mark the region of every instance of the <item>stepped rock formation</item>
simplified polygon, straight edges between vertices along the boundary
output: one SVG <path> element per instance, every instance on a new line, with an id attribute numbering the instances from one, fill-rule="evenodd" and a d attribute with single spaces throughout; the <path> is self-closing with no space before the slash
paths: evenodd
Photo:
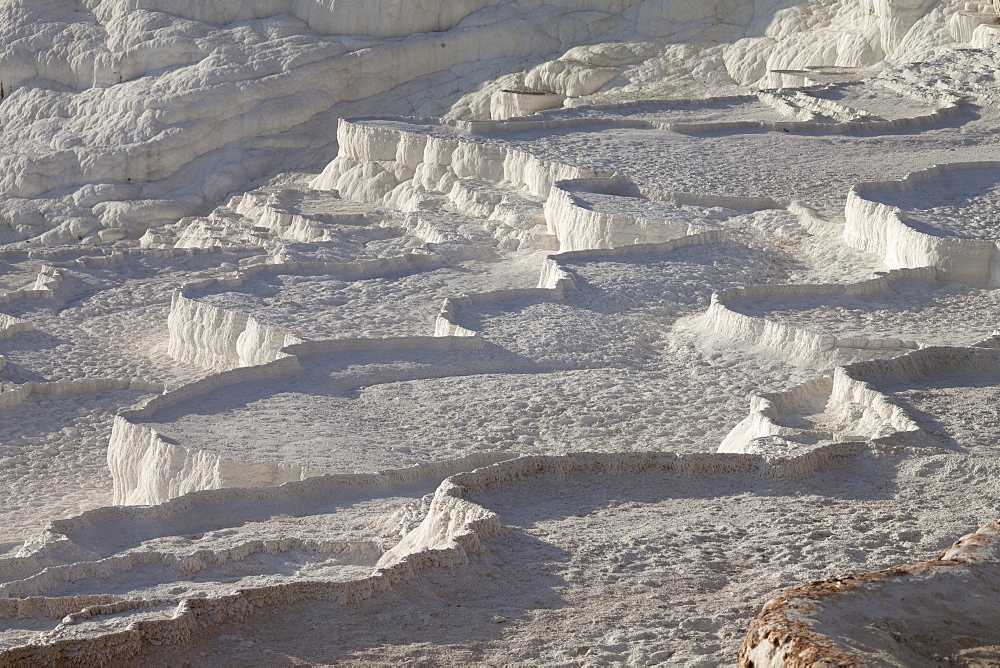
<path id="1" fill-rule="evenodd" d="M 960 0 L 208 0 L 0 0 L 0 444 L 0 665 L 558 664 L 563 665 L 982 665 L 997 661 L 996 556 L 1000 412 L 1000 238 L 997 220 L 1000 14 L 996 3 Z"/>

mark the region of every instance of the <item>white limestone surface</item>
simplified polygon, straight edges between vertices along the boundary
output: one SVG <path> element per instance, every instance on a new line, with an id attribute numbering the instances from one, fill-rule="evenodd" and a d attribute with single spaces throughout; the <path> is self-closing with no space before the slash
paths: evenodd
<path id="1" fill-rule="evenodd" d="M 768 599 L 806 581 L 931 559 L 963 533 L 996 520 L 996 340 L 965 348 L 993 330 L 994 293 L 976 254 L 939 254 L 872 281 L 873 273 L 896 268 L 878 219 L 866 228 L 873 243 L 855 243 L 852 201 L 866 183 L 902 182 L 910 173 L 934 174 L 926 189 L 883 189 L 942 229 L 966 246 L 990 248 L 991 170 L 1000 118 L 990 4 L 962 0 L 840 3 L 823 0 L 702 2 L 529 0 L 463 3 L 427 0 L 417 23 L 399 1 L 245 2 L 6 0 L 0 14 L 0 438 L 0 663 L 274 664 L 294 663 L 551 663 L 724 665 L 732 663 L 752 617 Z M 834 356 L 799 354 L 819 338 L 868 356 L 902 356 L 836 368 Z M 711 333 L 701 325 L 715 295 L 730 296 Z M 504 93 L 546 101 L 539 112 Z M 723 444 L 763 454 L 714 453 Z"/>
<path id="2" fill-rule="evenodd" d="M 19 175 L 6 181 L 3 208 L 10 241 L 37 237 L 48 243 L 87 238 L 106 241 L 142 235 L 147 228 L 204 210 L 231 191 L 280 168 L 305 166 L 329 153 L 331 143 L 319 132 L 357 103 L 381 111 L 443 111 L 456 96 L 506 68 L 518 69 L 546 56 L 563 55 L 526 69 L 519 84 L 575 97 L 606 89 L 626 95 L 652 91 L 674 76 L 701 87 L 747 85 L 767 78 L 768 72 L 797 67 L 880 65 L 886 60 L 919 60 L 948 44 L 978 39 L 952 26 L 970 13 L 988 16 L 992 7 L 950 2 L 931 7 L 927 3 L 826 6 L 819 1 L 788 8 L 776 2 L 708 3 L 695 12 L 674 3 L 593 0 L 586 3 L 428 0 L 416 10 L 391 0 L 373 6 L 353 0 L 258 0 L 248 3 L 194 3 L 178 0 L 131 2 L 50 0 L 43 3 L 9 2 L 2 27 L 8 47 L 0 60 L 4 96 L 4 128 L 12 148 L 7 165 Z M 486 102 L 464 101 L 455 108 L 473 118 L 499 88 L 489 84 L 480 91 Z"/>
<path id="3" fill-rule="evenodd" d="M 582 179 L 556 182 L 545 204 L 545 217 L 549 231 L 557 237 L 562 251 L 610 248 L 627 245 L 657 243 L 694 233 L 711 226 L 709 221 L 717 218 L 718 211 L 701 211 L 691 206 L 652 202 L 642 197 L 630 182 L 614 179 Z M 707 220 L 700 225 L 691 218 L 703 217 Z"/>
<path id="4" fill-rule="evenodd" d="M 134 661 L 227 659 L 250 663 L 277 657 L 293 657 L 315 663 L 424 660 L 496 663 L 512 652 L 530 662 L 667 662 L 713 665 L 732 663 L 749 621 L 763 601 L 784 592 L 783 582 L 813 580 L 849 571 L 888 568 L 913 553 L 932 560 L 981 508 L 986 512 L 996 493 L 981 479 L 972 498 L 943 482 L 968 470 L 954 455 L 926 455 L 834 449 L 797 462 L 733 455 L 649 455 L 525 457 L 448 478 L 436 491 L 424 522 L 383 558 L 380 567 L 416 570 L 416 578 L 393 577 L 393 585 L 364 595 L 300 601 L 271 592 L 259 608 L 213 617 L 180 641 L 145 647 Z M 213 645 L 218 637 L 227 638 L 234 647 Z"/>
<path id="5" fill-rule="evenodd" d="M 994 315 L 995 291 L 937 279 L 939 270 L 932 268 L 893 270 L 872 280 L 846 285 L 816 285 L 790 284 L 753 286 L 728 290 L 715 294 L 702 325 L 716 336 L 733 338 L 776 354 L 806 358 L 818 356 L 840 362 L 873 357 L 889 357 L 926 345 L 970 344 L 983 339 L 996 329 L 997 321 Z"/>
<path id="6" fill-rule="evenodd" d="M 11 150 L 5 153 L 4 214 L 7 242 L 32 239 L 51 244 L 84 239 L 102 241 L 141 236 L 147 228 L 205 210 L 232 191 L 275 171 L 310 165 L 330 152 L 331 138 L 321 132 L 359 100 L 373 99 L 372 106 L 404 112 L 425 108 L 444 111 L 448 98 L 414 87 L 409 99 L 381 95 L 426 76 L 445 86 L 464 80 L 470 87 L 504 63 L 519 63 L 602 35 L 617 22 L 614 17 L 626 3 L 616 1 L 591 3 L 478 3 L 429 1 L 422 12 L 393 1 L 373 6 L 351 0 L 322 3 L 271 1 L 249 3 L 133 2 L 87 2 L 50 0 L 41 4 L 19 0 L 5 4 L 0 78 L 4 94 L 3 125 Z"/>
<path id="7" fill-rule="evenodd" d="M 388 37 L 403 36 L 418 32 L 442 31 L 453 27 L 469 14 L 495 3 L 488 0 L 476 0 L 472 2 L 452 0 L 427 0 L 417 5 L 404 7 L 401 3 L 392 0 L 372 5 L 350 0 L 324 0 L 309 2 L 298 0 L 254 0 L 250 2 L 230 3 L 218 1 L 197 3 L 186 0 L 89 0 L 83 5 L 102 21 L 110 21 L 140 9 L 168 12 L 191 20 L 222 25 L 285 14 L 291 14 L 305 22 L 316 32 Z"/>
<path id="8" fill-rule="evenodd" d="M 54 524 L 12 556 L 0 560 L 0 576 L 7 603 L 0 612 L 4 662 L 62 661 L 71 655 L 89 662 L 129 659 L 148 642 L 183 643 L 196 625 L 246 614 L 261 606 L 285 605 L 299 599 L 362 599 L 415 569 L 386 567 L 369 576 L 382 554 L 415 526 L 429 509 L 421 496 L 433 491 L 436 481 L 458 468 L 452 465 L 406 469 L 386 474 L 327 477 L 284 487 L 203 492 L 151 508 L 105 508 Z M 286 510 L 295 505 L 298 528 L 290 533 L 278 508 Z M 493 463 L 495 459 L 481 457 L 462 460 L 461 466 Z"/>
<path id="9" fill-rule="evenodd" d="M 328 472 L 383 470 L 395 462 L 414 464 L 464 456 L 463 446 L 406 448 L 400 431 L 372 416 L 360 423 L 339 409 L 359 387 L 403 380 L 492 372 L 511 365 L 481 354 L 477 340 L 446 337 L 410 338 L 332 341 L 286 348 L 290 353 L 266 365 L 241 367 L 181 388 L 116 419 L 108 452 L 117 503 L 158 503 L 193 490 L 240 486 L 276 485 Z M 309 414 L 315 417 L 300 423 L 294 416 Z"/>

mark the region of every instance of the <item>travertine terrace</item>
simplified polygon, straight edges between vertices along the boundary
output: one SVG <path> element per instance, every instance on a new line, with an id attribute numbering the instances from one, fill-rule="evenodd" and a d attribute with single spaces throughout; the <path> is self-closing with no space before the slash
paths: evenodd
<path id="1" fill-rule="evenodd" d="M 0 476 L 0 665 L 272 665 L 365 663 L 626 665 L 984 665 L 996 660 L 1000 359 L 1000 153 L 1000 14 L 995 3 L 952 0 L 378 0 L 0 0 Z"/>

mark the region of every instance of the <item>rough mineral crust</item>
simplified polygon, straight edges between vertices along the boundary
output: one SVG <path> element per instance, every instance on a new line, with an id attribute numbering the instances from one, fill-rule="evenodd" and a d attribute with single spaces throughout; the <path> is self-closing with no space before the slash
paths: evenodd
<path id="1" fill-rule="evenodd" d="M 0 0 L 0 405 L 0 665 L 256 665 L 368 663 L 627 665 L 971 664 L 996 661 L 995 584 L 1000 366 L 997 222 L 1000 16 L 995 3 L 958 0 L 726 0 L 377 0 Z"/>
<path id="2" fill-rule="evenodd" d="M 768 602 L 753 623 L 739 653 L 739 666 L 872 665 L 989 665 L 996 661 L 998 640 L 996 602 L 999 523 L 992 523 L 959 539 L 935 560 L 878 571 L 831 578 L 792 590 Z"/>

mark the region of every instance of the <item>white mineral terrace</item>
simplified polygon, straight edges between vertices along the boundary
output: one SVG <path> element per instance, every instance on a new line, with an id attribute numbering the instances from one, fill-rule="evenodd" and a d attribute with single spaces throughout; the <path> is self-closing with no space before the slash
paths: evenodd
<path id="1" fill-rule="evenodd" d="M 1000 657 L 996 597 L 1000 403 L 1000 161 L 1000 17 L 996 3 L 960 0 L 377 0 L 0 0 L 0 375 L 0 665 L 675 665 L 680 666 L 995 665 Z"/>
<path id="2" fill-rule="evenodd" d="M 894 268 L 927 265 L 939 268 L 947 276 L 984 285 L 994 285 L 1000 282 L 996 269 L 1000 256 L 996 242 L 999 237 L 993 228 L 995 220 L 993 206 L 1000 177 L 1000 162 L 974 162 L 943 165 L 909 175 L 901 181 L 866 183 L 854 187 L 848 195 L 845 234 L 849 243 L 883 256 L 887 265 Z"/>
<path id="3" fill-rule="evenodd" d="M 960 448 L 967 451 L 989 450 L 994 446 L 991 436 L 977 433 L 982 426 L 985 415 L 992 412 L 988 405 L 995 396 L 995 386 L 1000 376 L 1000 355 L 994 337 L 977 346 L 965 348 L 930 347 L 889 359 L 860 362 L 835 369 L 832 376 L 816 379 L 785 392 L 752 396 L 750 415 L 734 428 L 719 448 L 720 452 L 770 452 L 813 443 L 856 440 Z"/>
<path id="4" fill-rule="evenodd" d="M 701 324 L 711 334 L 742 342 L 779 355 L 806 358 L 821 357 L 834 362 L 897 355 L 909 350 L 929 345 L 969 344 L 982 340 L 996 330 L 995 292 L 955 282 L 938 280 L 945 272 L 932 267 L 890 271 L 877 278 L 852 284 L 818 284 L 759 285 L 727 290 L 715 294 Z M 907 337 L 890 339 L 887 335 Z"/>

